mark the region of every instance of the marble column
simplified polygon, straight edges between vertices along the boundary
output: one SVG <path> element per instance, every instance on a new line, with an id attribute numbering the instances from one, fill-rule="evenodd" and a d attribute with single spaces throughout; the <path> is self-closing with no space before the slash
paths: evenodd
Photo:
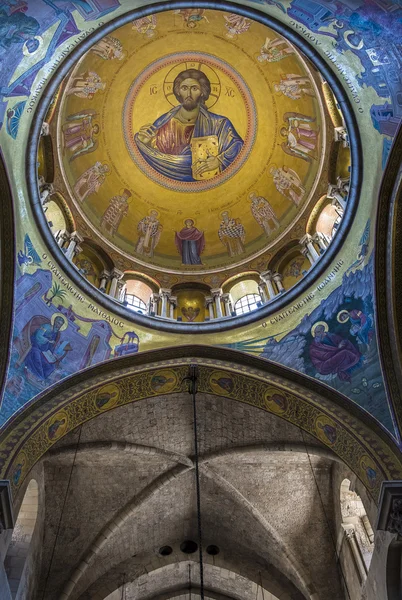
<path id="1" fill-rule="evenodd" d="M 316 263 L 315 262 L 309 251 L 307 247 L 303 247 L 301 250 L 301 254 L 307 258 L 312 266 Z"/>
<path id="2" fill-rule="evenodd" d="M 126 283 L 125 281 L 121 280 L 120 279 L 117 283 L 117 290 L 116 297 L 119 302 L 123 302 L 125 301 Z"/>
<path id="3" fill-rule="evenodd" d="M 349 527 L 351 528 L 345 529 L 345 535 L 351 551 L 358 574 L 361 583 L 366 579 L 367 573 L 366 566 L 363 559 L 358 543 L 356 539 L 356 533 L 354 527 Z"/>
<path id="4" fill-rule="evenodd" d="M 116 298 L 118 284 L 119 280 L 123 277 L 124 273 L 118 269 L 114 268 L 111 273 L 111 284 L 109 292 L 109 296 L 113 297 L 111 298 Z"/>
<path id="5" fill-rule="evenodd" d="M 268 297 L 266 289 L 266 285 L 263 283 L 259 283 L 258 286 L 258 291 L 262 301 L 264 303 L 268 301 Z"/>
<path id="6" fill-rule="evenodd" d="M 159 294 L 155 293 L 153 293 L 150 298 L 149 304 L 149 308 L 150 314 L 153 313 L 154 315 L 158 315 L 158 305 L 160 298 Z"/>
<path id="7" fill-rule="evenodd" d="M 326 236 L 320 232 L 316 232 L 316 233 L 313 238 L 313 241 L 319 246 L 320 250 L 320 254 L 322 254 L 327 248 L 329 244 L 329 243 Z"/>
<path id="8" fill-rule="evenodd" d="M 273 273 L 272 277 L 277 287 L 279 294 L 281 294 L 285 292 L 285 289 L 282 283 L 283 277 L 280 273 Z"/>
<path id="9" fill-rule="evenodd" d="M 161 288 L 159 293 L 161 300 L 161 317 L 166 318 L 168 317 L 167 313 L 168 303 L 171 293 L 171 289 L 165 289 Z"/>
<path id="10" fill-rule="evenodd" d="M 206 297 L 205 300 L 207 310 L 208 308 L 209 319 L 212 320 L 215 318 L 214 315 L 213 304 L 214 306 L 214 299 L 211 297 Z"/>
<path id="11" fill-rule="evenodd" d="M 260 278 L 266 288 L 269 300 L 274 298 L 277 294 L 273 285 L 272 276 L 272 272 L 270 271 L 265 271 L 260 274 Z"/>
<path id="12" fill-rule="evenodd" d="M 313 239 L 311 235 L 307 234 L 305 234 L 300 240 L 299 242 L 302 247 L 306 247 L 308 249 L 311 256 L 314 262 L 316 262 L 319 258 L 319 254 L 316 249 L 313 243 Z"/>
<path id="13" fill-rule="evenodd" d="M 232 301 L 231 297 L 229 293 L 226 293 L 222 295 L 222 299 L 224 304 L 225 312 L 225 316 L 231 316 L 231 315 L 233 308 Z"/>
<path id="14" fill-rule="evenodd" d="M 111 274 L 109 271 L 104 270 L 101 274 L 100 277 L 100 281 L 99 290 L 103 292 L 106 292 L 106 286 L 108 281 L 110 280 Z"/>
<path id="15" fill-rule="evenodd" d="M 216 311 L 217 318 L 219 319 L 223 317 L 221 301 L 222 293 L 222 289 L 218 288 L 218 289 L 211 290 L 211 293 L 214 299 Z"/>
<path id="16" fill-rule="evenodd" d="M 170 296 L 169 301 L 169 318 L 173 320 L 174 320 L 174 311 L 177 306 L 177 297 L 175 296 Z"/>
<path id="17" fill-rule="evenodd" d="M 83 240 L 82 236 L 75 231 L 71 234 L 69 244 L 65 253 L 66 258 L 67 258 L 72 261 L 73 258 L 83 250 L 79 247 L 79 245 Z"/>
<path id="18" fill-rule="evenodd" d="M 68 242 L 70 239 L 70 234 L 65 230 L 61 230 L 57 233 L 56 238 L 55 238 L 59 247 L 62 248 L 65 242 Z"/>
<path id="19" fill-rule="evenodd" d="M 48 122 L 43 121 L 41 127 L 40 137 L 41 136 L 49 136 L 50 134 L 50 127 Z"/>
<path id="20" fill-rule="evenodd" d="M 342 209 L 344 211 L 346 207 L 346 198 L 342 195 L 341 191 L 342 191 L 338 186 L 333 184 L 329 184 L 327 193 L 327 197 L 332 200 L 332 204 L 338 203 L 339 205 Z"/>

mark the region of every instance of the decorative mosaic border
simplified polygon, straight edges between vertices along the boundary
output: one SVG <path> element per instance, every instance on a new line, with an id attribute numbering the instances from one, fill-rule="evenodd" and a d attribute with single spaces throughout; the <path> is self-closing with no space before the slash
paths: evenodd
<path id="1" fill-rule="evenodd" d="M 372 418 L 357 407 L 351 407 L 344 397 L 324 385 L 276 364 L 237 352 L 204 346 L 192 346 L 147 352 L 100 365 L 70 378 L 55 386 L 14 417 L 0 435 L 0 478 L 11 479 L 12 493 L 16 495 L 24 479 L 36 463 L 57 441 L 80 425 L 108 411 L 139 400 L 188 391 L 183 379 L 188 373 L 188 365 L 193 362 L 199 365 L 199 391 L 242 402 L 271 413 L 289 422 L 310 434 L 328 447 L 356 474 L 376 502 L 383 481 L 402 478 L 402 463 L 398 449 Z"/>

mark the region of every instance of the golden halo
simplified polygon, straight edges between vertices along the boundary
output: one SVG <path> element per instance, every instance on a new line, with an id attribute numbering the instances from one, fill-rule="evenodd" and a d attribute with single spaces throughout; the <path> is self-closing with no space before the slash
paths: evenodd
<path id="1" fill-rule="evenodd" d="M 192 221 L 193 223 L 193 225 L 194 227 L 196 222 L 194 218 L 187 218 L 183 220 L 183 223 L 185 226 L 187 221 Z"/>
<path id="2" fill-rule="evenodd" d="M 51 318 L 51 324 L 53 327 L 56 317 L 59 317 L 63 319 L 63 325 L 61 326 L 59 331 L 64 331 L 68 326 L 68 322 L 66 316 L 59 312 L 57 312 L 53 314 Z"/>
<path id="3" fill-rule="evenodd" d="M 346 310 L 342 310 L 338 313 L 337 317 L 337 321 L 340 323 L 344 323 L 348 321 L 350 317 L 349 312 Z M 345 314 L 347 315 L 347 319 L 343 320 L 340 320 L 340 316 L 343 314 Z"/>
<path id="4" fill-rule="evenodd" d="M 311 334 L 314 338 L 315 331 L 317 327 L 317 326 L 321 325 L 324 326 L 325 332 L 328 332 L 329 328 L 327 323 L 324 321 L 318 321 L 312 326 L 311 330 Z"/>
<path id="5" fill-rule="evenodd" d="M 214 69 L 198 60 L 192 61 L 184 61 L 179 63 L 170 69 L 165 78 L 163 85 L 163 91 L 166 99 L 172 107 L 179 105 L 173 91 L 173 84 L 176 77 L 180 72 L 190 69 L 197 69 L 207 76 L 211 85 L 211 92 L 209 97 L 205 104 L 205 106 L 209 109 L 216 104 L 219 99 L 221 92 L 221 84 L 218 76 Z"/>

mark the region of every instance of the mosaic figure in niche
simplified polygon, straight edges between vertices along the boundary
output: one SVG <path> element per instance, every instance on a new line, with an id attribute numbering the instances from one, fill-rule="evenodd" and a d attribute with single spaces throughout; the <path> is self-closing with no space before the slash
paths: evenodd
<path id="1" fill-rule="evenodd" d="M 242 254 L 245 250 L 244 246 L 245 242 L 245 230 L 239 219 L 231 218 L 227 210 L 221 213 L 222 219 L 219 229 L 218 234 L 220 241 L 225 245 L 230 257 Z"/>
<path id="2" fill-rule="evenodd" d="M 153 257 L 155 249 L 159 241 L 162 230 L 162 226 L 158 219 L 158 211 L 152 210 L 149 215 L 141 219 L 138 224 L 137 229 L 139 236 L 136 248 L 136 253 L 149 257 Z"/>
<path id="3" fill-rule="evenodd" d="M 306 192 L 301 180 L 297 173 L 292 169 L 284 165 L 281 169 L 274 166 L 270 168 L 269 172 L 273 179 L 274 184 L 278 192 L 298 206 Z"/>
<path id="4" fill-rule="evenodd" d="M 156 32 L 157 20 L 156 15 L 149 15 L 151 16 L 146 16 L 139 19 L 133 21 L 133 29 L 148 38 L 150 38 L 154 36 Z"/>
<path id="5" fill-rule="evenodd" d="M 101 217 L 100 226 L 111 235 L 114 236 L 118 229 L 122 220 L 128 213 L 129 205 L 128 200 L 132 195 L 130 191 L 126 189 L 124 189 L 121 195 L 117 195 L 111 198 L 109 202 L 109 206 Z"/>
<path id="6" fill-rule="evenodd" d="M 98 141 L 96 138 L 100 132 L 99 124 L 93 122 L 98 113 L 94 110 L 90 109 L 86 109 L 79 113 L 75 113 L 67 117 L 68 123 L 63 124 L 62 128 L 63 138 L 63 145 L 65 150 L 67 149 L 71 154 L 69 160 L 71 162 L 81 155 L 93 152 L 98 146 Z"/>
<path id="7" fill-rule="evenodd" d="M 211 112 L 206 108 L 205 103 L 211 92 L 211 85 L 209 79 L 200 69 L 189 69 L 179 73 L 173 82 L 173 91 L 180 104 L 158 118 L 154 123 L 143 126 L 134 137 L 137 146 L 144 159 L 160 174 L 175 180 L 186 182 L 209 179 L 227 168 L 235 159 L 243 147 L 243 141 L 229 119 Z"/>
<path id="8" fill-rule="evenodd" d="M 281 128 L 280 132 L 281 136 L 286 138 L 286 142 L 282 142 L 281 146 L 285 153 L 301 158 L 308 162 L 312 162 L 312 159 L 318 159 L 314 152 L 317 146 L 319 132 L 313 129 L 310 124 L 317 119 L 299 113 L 289 112 L 283 116 L 286 125 Z"/>
<path id="9" fill-rule="evenodd" d="M 182 264 L 187 265 L 200 265 L 202 264 L 200 256 L 205 247 L 205 243 L 204 232 L 202 232 L 195 227 L 195 223 L 193 219 L 186 219 L 184 223 L 185 227 L 180 232 L 176 232 L 175 237 L 175 244 L 182 258 Z"/>
<path id="10" fill-rule="evenodd" d="M 309 77 L 293 74 L 287 74 L 282 76 L 280 82 L 273 85 L 276 92 L 280 92 L 284 95 L 293 100 L 298 100 L 307 95 L 313 97 L 315 96 Z"/>
<path id="11" fill-rule="evenodd" d="M 275 62 L 279 61 L 295 52 L 285 39 L 277 38 L 271 39 L 267 37 L 265 42 L 263 46 L 261 47 L 260 54 L 257 58 L 258 61 L 263 63 L 266 62 Z"/>
<path id="12" fill-rule="evenodd" d="M 19 355 L 17 366 L 23 365 L 27 371 L 40 381 L 45 381 L 53 373 L 60 363 L 72 349 L 68 341 L 60 342 L 60 332 L 67 327 L 67 322 L 65 317 L 60 314 L 55 314 L 50 321 L 46 316 L 34 316 L 25 326 L 16 341 L 16 345 Z"/>
<path id="13" fill-rule="evenodd" d="M 351 373 L 361 365 L 363 359 L 362 355 L 352 342 L 328 331 L 328 325 L 324 322 L 318 322 L 312 328 L 312 332 L 313 340 L 309 348 L 310 359 L 316 370 L 318 379 L 330 379 L 336 376 L 342 381 L 351 381 Z"/>
<path id="14" fill-rule="evenodd" d="M 274 211 L 268 201 L 264 197 L 259 196 L 254 192 L 250 193 L 249 198 L 251 201 L 251 211 L 254 217 L 257 222 L 264 230 L 268 237 L 274 229 L 279 228 L 279 222 L 276 216 Z"/>
<path id="15" fill-rule="evenodd" d="M 191 29 L 196 27 L 200 22 L 204 20 L 208 23 L 209 22 L 205 14 L 206 10 L 204 9 L 179 9 L 173 12 L 177 14 L 181 15 L 186 26 Z"/>
<path id="16" fill-rule="evenodd" d="M 106 163 L 102 164 L 101 162 L 97 161 L 94 165 L 85 171 L 78 179 L 74 186 L 74 192 L 79 201 L 82 202 L 90 195 L 98 192 L 100 187 L 106 179 L 106 175 L 110 172 L 110 168 Z"/>
<path id="17" fill-rule="evenodd" d="M 111 60 L 115 59 L 122 60 L 125 56 L 121 42 L 117 38 L 110 36 L 106 36 L 90 47 L 90 52 L 92 52 L 104 60 Z"/>
<path id="18" fill-rule="evenodd" d="M 69 83 L 66 90 L 66 96 L 74 94 L 74 95 L 81 98 L 92 99 L 97 92 L 105 89 L 106 85 L 97 73 L 90 71 L 77 75 L 72 78 Z"/>
<path id="19" fill-rule="evenodd" d="M 227 16 L 224 16 L 225 22 L 225 26 L 227 30 L 226 37 L 230 38 L 234 38 L 239 35 L 248 31 L 251 25 L 251 21 L 247 18 L 237 14 L 231 14 Z"/>

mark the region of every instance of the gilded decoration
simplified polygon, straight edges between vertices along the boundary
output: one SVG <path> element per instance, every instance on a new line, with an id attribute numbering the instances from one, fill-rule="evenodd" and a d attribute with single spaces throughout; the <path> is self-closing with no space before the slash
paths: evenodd
<path id="1" fill-rule="evenodd" d="M 35 409 L 28 409 L 26 417 L 21 416 L 10 433 L 6 430 L 0 440 L 1 476 L 11 478 L 14 494 L 31 468 L 61 437 L 102 412 L 142 399 L 180 392 L 187 392 L 185 379 L 189 363 L 197 363 L 199 367 L 198 391 L 222 396 L 243 402 L 270 412 L 290 422 L 323 442 L 355 472 L 376 501 L 382 480 L 397 478 L 402 475 L 402 466 L 384 438 L 363 422 L 332 401 L 295 383 L 291 383 L 278 374 L 279 367 L 275 367 L 272 375 L 251 366 L 256 359 L 242 359 L 242 364 L 205 358 L 174 359 L 175 349 L 170 360 L 158 361 L 152 365 L 130 367 L 115 374 L 99 374 L 72 388 L 58 393 L 57 398 Z M 22 443 L 24 452 L 18 450 Z"/>
<path id="2" fill-rule="evenodd" d="M 173 10 L 158 15 L 157 27 L 148 30 L 152 35 L 127 23 L 96 43 L 76 65 L 58 96 L 55 118 L 51 125 L 52 138 L 57 137 L 58 159 L 62 175 L 57 174 L 55 186 L 67 195 L 79 229 L 102 245 L 111 256 L 114 251 L 126 262 L 158 278 L 158 271 L 180 274 L 182 282 L 188 273 L 220 270 L 248 263 L 282 240 L 316 199 L 316 191 L 326 188 L 320 178 L 326 161 L 327 138 L 331 136 L 318 78 L 299 52 L 283 38 L 262 24 L 248 20 L 248 27 L 237 34 L 222 11 L 208 11 L 208 18 L 184 30 L 182 21 Z"/>

